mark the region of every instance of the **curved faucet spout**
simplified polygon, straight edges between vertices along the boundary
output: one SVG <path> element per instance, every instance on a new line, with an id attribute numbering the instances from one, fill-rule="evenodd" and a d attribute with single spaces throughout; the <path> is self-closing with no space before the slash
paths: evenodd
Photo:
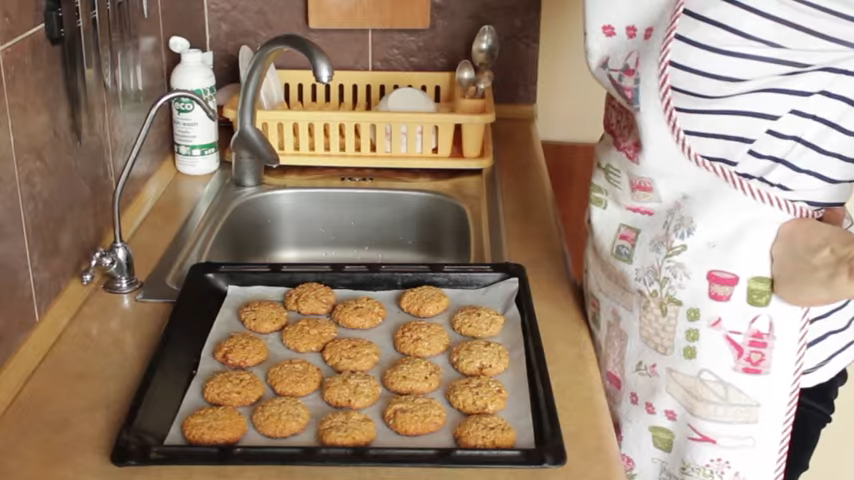
<path id="1" fill-rule="evenodd" d="M 284 51 L 294 50 L 302 54 L 310 61 L 315 78 L 320 83 L 326 84 L 331 82 L 334 73 L 331 63 L 323 50 L 314 43 L 298 35 L 288 34 L 273 38 L 261 46 L 250 61 L 247 74 L 241 86 L 238 109 L 237 129 L 231 141 L 233 176 L 233 180 L 237 186 L 252 187 L 260 185 L 264 165 L 275 166 L 279 164 L 278 155 L 263 133 L 256 126 L 257 111 L 256 106 L 265 74 L 276 57 Z"/>
<path id="2" fill-rule="evenodd" d="M 186 90 L 173 90 L 160 96 L 150 108 L 148 113 L 133 145 L 115 188 L 113 195 L 113 205 L 114 239 L 115 243 L 123 243 L 120 216 L 120 207 L 121 197 L 126 183 L 135 164 L 153 122 L 159 109 L 172 100 L 181 97 L 190 99 L 200 107 L 213 122 L 217 121 L 218 116 L 215 108 L 210 107 L 202 97 L 194 92 Z"/>
<path id="3" fill-rule="evenodd" d="M 99 248 L 92 256 L 89 267 L 81 274 L 81 279 L 84 284 L 88 284 L 95 280 L 95 271 L 101 269 L 107 274 L 108 278 L 104 285 L 104 289 L 110 293 L 122 294 L 129 293 L 141 287 L 142 282 L 136 277 L 134 259 L 130 248 L 123 238 L 120 211 L 122 195 L 126 184 L 159 109 L 170 101 L 179 97 L 188 98 L 197 104 L 213 122 L 217 121 L 217 111 L 208 105 L 203 98 L 194 92 L 182 90 L 173 90 L 160 96 L 151 107 L 136 138 L 120 176 L 113 193 L 113 220 L 114 240 L 108 249 Z"/>

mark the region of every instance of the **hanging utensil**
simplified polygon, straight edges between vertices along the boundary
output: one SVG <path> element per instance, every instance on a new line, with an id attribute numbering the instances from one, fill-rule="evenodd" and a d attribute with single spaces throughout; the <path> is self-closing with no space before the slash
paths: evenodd
<path id="1" fill-rule="evenodd" d="M 473 42 L 472 49 L 472 59 L 479 70 L 487 70 L 492 68 L 498 58 L 499 52 L 499 41 L 497 31 L 490 25 L 484 25 L 480 29 Z"/>
<path id="2" fill-rule="evenodd" d="M 46 0 L 44 14 L 45 32 L 50 44 L 54 46 L 62 46 L 62 63 L 63 77 L 69 108 L 70 121 L 73 133 L 78 142 L 82 142 L 82 126 L 83 90 L 84 81 L 82 69 L 82 58 L 80 31 L 78 26 L 79 14 L 75 0 Z"/>
<path id="3" fill-rule="evenodd" d="M 472 63 L 468 60 L 462 60 L 458 65 L 456 72 L 456 81 L 460 88 L 462 96 L 465 98 L 470 98 L 470 90 L 474 85 L 476 78 L 476 74 Z"/>

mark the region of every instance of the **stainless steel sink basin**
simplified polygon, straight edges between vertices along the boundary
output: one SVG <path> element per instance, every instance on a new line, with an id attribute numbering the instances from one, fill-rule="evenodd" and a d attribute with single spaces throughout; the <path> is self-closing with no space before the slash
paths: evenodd
<path id="1" fill-rule="evenodd" d="M 472 188 L 484 184 L 467 175 L 433 181 L 429 177 L 420 181 L 379 181 L 336 176 L 289 182 L 288 188 L 270 186 L 247 188 L 235 188 L 223 170 L 212 182 L 203 198 L 144 285 L 140 300 L 159 301 L 175 300 L 190 266 L 203 261 L 250 263 L 464 263 L 488 260 L 484 243 L 482 207 L 470 203 L 477 196 Z M 416 186 L 419 189 L 373 188 L 377 185 Z M 469 202 L 468 207 L 442 190 Z"/>

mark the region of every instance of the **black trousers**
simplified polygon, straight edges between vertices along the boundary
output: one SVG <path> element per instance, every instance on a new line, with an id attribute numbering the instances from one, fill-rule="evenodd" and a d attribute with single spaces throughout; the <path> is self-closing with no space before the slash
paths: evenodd
<path id="1" fill-rule="evenodd" d="M 808 470 L 810 460 L 817 446 L 821 433 L 825 426 L 831 422 L 831 418 L 835 410 L 835 402 L 840 387 L 846 383 L 848 377 L 847 371 L 843 370 L 828 382 L 801 390 L 799 402 L 793 426 L 787 463 L 785 480 L 798 480 L 802 474 Z"/>

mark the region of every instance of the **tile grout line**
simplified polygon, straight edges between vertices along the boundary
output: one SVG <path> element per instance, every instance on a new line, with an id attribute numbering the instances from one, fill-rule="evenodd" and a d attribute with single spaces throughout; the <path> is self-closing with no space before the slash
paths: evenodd
<path id="1" fill-rule="evenodd" d="M 204 17 L 205 25 L 206 47 L 206 51 L 210 51 L 210 32 L 209 25 L 208 4 L 208 0 L 204 0 Z"/>
<path id="2" fill-rule="evenodd" d="M 32 294 L 34 314 L 37 323 L 39 319 L 39 315 L 34 278 L 27 229 L 27 223 L 24 209 L 22 192 L 18 169 L 17 159 L 12 124 L 12 118 L 11 111 L 9 107 L 7 88 L 5 78 L 5 69 L 2 55 L 0 55 L 0 83 L 2 83 L 2 90 L 8 125 L 12 158 L 22 224 L 22 229 L 31 290 Z"/>
<path id="3" fill-rule="evenodd" d="M 102 93 L 102 101 L 104 116 L 104 124 L 103 126 L 107 149 L 107 161 L 108 175 L 111 183 L 114 187 L 117 181 L 115 174 L 115 169 L 113 165 L 113 135 L 110 129 L 111 121 L 109 102 L 110 100 L 108 87 L 106 85 L 101 89 Z"/>
<path id="4" fill-rule="evenodd" d="M 0 45 L 0 52 L 10 47 L 16 43 L 35 33 L 44 28 L 44 23 L 42 23 L 29 30 L 17 36 L 4 44 Z"/>
<path id="5" fill-rule="evenodd" d="M 166 65 L 166 49 L 168 45 L 167 39 L 164 37 L 163 24 L 162 0 L 158 0 L 158 9 L 159 23 L 161 43 L 161 61 L 163 69 L 163 76 L 165 83 L 165 91 L 170 91 L 169 78 Z"/>
<path id="6" fill-rule="evenodd" d="M 101 90 L 103 113 L 103 136 L 106 147 L 106 157 L 107 171 L 110 183 L 114 188 L 116 181 L 115 170 L 113 164 L 113 135 L 110 129 L 110 110 L 109 106 L 111 85 L 107 84 L 106 80 L 102 80 L 104 84 Z M 104 15 L 97 0 L 91 0 L 95 2 L 97 15 L 96 19 L 99 23 L 99 31 L 100 33 L 102 15 Z M 98 60 L 99 65 L 103 73 L 103 55 L 99 53 Z M 103 50 L 104 45 L 101 44 L 101 37 L 99 34 L 97 39 L 99 50 Z M 108 60 L 113 61 L 108 53 Z"/>

